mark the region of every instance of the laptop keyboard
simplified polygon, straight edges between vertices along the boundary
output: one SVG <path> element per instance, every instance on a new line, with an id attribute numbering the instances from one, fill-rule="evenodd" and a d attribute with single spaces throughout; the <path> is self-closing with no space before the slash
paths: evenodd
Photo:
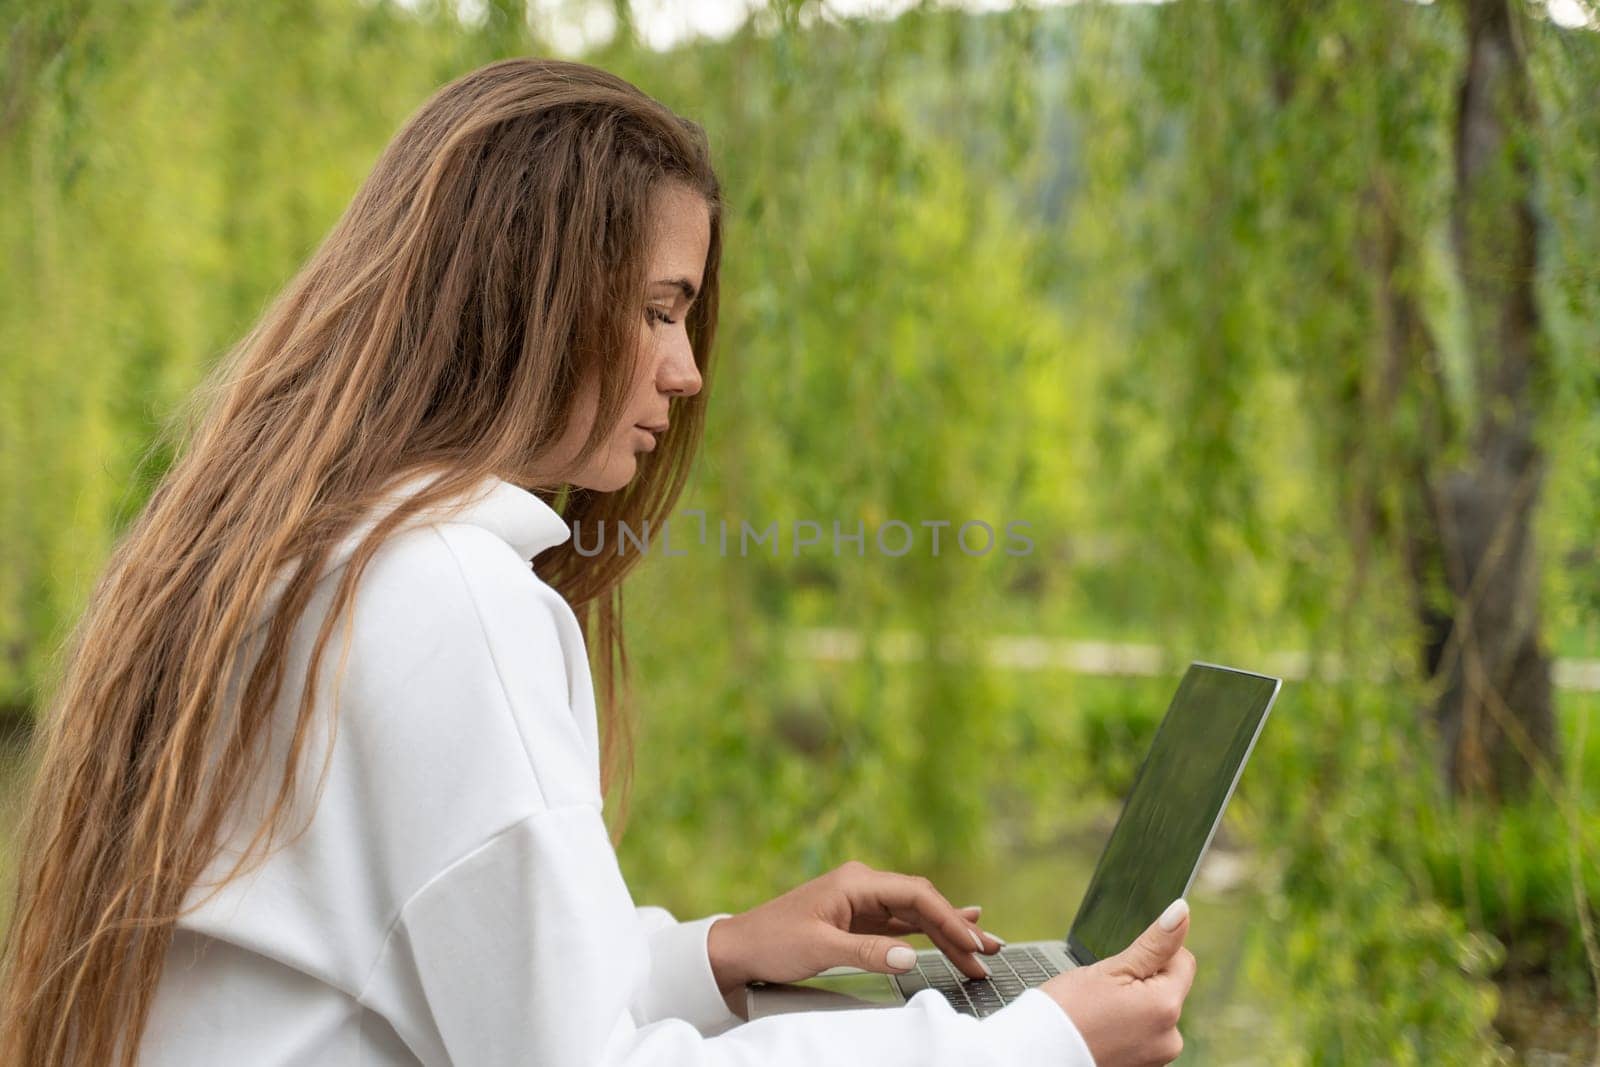
<path id="1" fill-rule="evenodd" d="M 991 979 L 969 979 L 952 965 L 941 951 L 936 950 L 920 952 L 916 969 L 892 977 L 902 993 L 907 999 L 926 988 L 936 989 L 960 1013 L 982 1017 L 992 1014 L 1030 988 L 1041 984 L 1059 972 L 1059 968 L 1041 951 L 1034 946 L 1006 946 L 997 955 L 981 957 L 994 973 Z"/>

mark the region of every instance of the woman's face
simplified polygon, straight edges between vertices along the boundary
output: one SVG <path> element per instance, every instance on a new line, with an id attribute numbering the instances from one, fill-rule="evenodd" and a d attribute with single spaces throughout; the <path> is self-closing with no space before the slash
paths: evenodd
<path id="1" fill-rule="evenodd" d="M 710 239 L 709 209 L 703 197 L 682 184 L 667 182 L 654 195 L 644 298 L 638 310 L 638 369 L 620 418 L 591 458 L 580 465 L 574 460 L 595 419 L 598 402 L 598 382 L 592 377 L 579 384 L 572 419 L 542 467 L 550 479 L 597 491 L 614 491 L 626 485 L 636 472 L 638 453 L 653 450 L 669 422 L 671 397 L 696 395 L 702 384 L 687 331 L 687 312 L 700 290 Z"/>

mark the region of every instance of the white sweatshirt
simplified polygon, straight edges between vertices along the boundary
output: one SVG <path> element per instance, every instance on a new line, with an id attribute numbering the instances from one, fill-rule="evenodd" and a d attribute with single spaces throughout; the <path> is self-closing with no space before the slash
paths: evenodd
<path id="1" fill-rule="evenodd" d="M 303 833 L 209 899 L 197 885 L 166 960 L 140 1054 L 148 1065 L 428 1064 L 651 1065 L 947 1067 L 1016 1064 L 1092 1067 L 1093 1059 L 1069 1017 L 1042 991 L 1032 990 L 984 1021 L 956 1014 L 935 991 L 923 991 L 901 1008 L 802 1013 L 744 1023 L 727 1009 L 710 970 L 705 937 L 716 916 L 680 923 L 660 908 L 635 908 L 602 821 L 595 708 L 581 633 L 570 607 L 530 568 L 531 557 L 571 535 L 562 518 L 534 494 L 491 478 L 463 499 L 453 516 L 434 510 L 385 541 L 356 588 L 351 642 L 331 749 L 321 726 L 310 733 L 299 799 Z M 274 712 L 273 759 L 282 759 L 313 643 L 341 571 L 367 525 L 353 532 L 333 558 L 293 638 L 285 690 Z M 277 781 L 271 774 L 236 817 L 233 848 L 247 840 Z M 336 629 L 318 679 L 318 723 L 324 723 L 342 643 Z M 390 495 L 390 502 L 421 484 L 414 478 Z"/>

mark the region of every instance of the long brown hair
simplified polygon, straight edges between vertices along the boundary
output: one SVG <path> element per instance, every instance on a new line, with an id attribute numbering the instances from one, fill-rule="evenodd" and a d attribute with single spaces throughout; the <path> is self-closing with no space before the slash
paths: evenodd
<path id="1" fill-rule="evenodd" d="M 600 402 L 585 459 L 621 417 L 639 343 L 652 195 L 666 182 L 680 182 L 704 196 L 712 214 L 709 258 L 687 325 L 703 378 L 709 382 L 720 253 L 720 193 L 703 132 L 616 76 L 582 64 L 519 57 L 492 63 L 441 88 L 405 123 L 324 243 L 197 393 L 172 466 L 116 548 L 65 650 L 63 674 L 35 739 L 39 766 L 19 856 L 19 881 L 0 991 L 0 1065 L 134 1062 L 173 927 L 189 892 L 216 854 L 227 812 L 256 773 L 280 773 L 276 804 L 231 876 L 258 862 L 282 833 L 311 725 L 316 680 L 326 644 L 379 543 L 409 518 L 495 476 L 537 492 L 571 521 L 660 525 L 678 497 L 702 431 L 706 393 L 678 399 L 669 431 L 626 488 L 608 495 L 539 482 L 529 471 L 566 425 L 580 379 L 598 377 Z M 603 733 L 603 781 L 625 808 L 632 748 L 627 725 L 620 583 L 639 553 L 579 556 L 573 540 L 540 554 L 534 565 L 578 612 L 594 660 Z M 309 664 L 285 767 L 263 767 L 268 718 L 284 683 L 283 652 L 334 547 L 401 477 L 438 471 L 439 477 L 367 533 L 344 570 Z M 266 623 L 260 655 L 245 663 L 240 650 L 280 568 L 290 577 Z"/>

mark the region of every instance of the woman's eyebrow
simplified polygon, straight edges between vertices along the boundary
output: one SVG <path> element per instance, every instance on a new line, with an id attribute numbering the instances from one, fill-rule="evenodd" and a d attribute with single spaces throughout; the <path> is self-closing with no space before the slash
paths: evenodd
<path id="1" fill-rule="evenodd" d="M 696 287 L 686 277 L 673 277 L 675 278 L 659 279 L 651 284 L 661 286 L 673 286 L 679 289 L 686 298 L 691 301 L 695 298 L 697 291 Z"/>

